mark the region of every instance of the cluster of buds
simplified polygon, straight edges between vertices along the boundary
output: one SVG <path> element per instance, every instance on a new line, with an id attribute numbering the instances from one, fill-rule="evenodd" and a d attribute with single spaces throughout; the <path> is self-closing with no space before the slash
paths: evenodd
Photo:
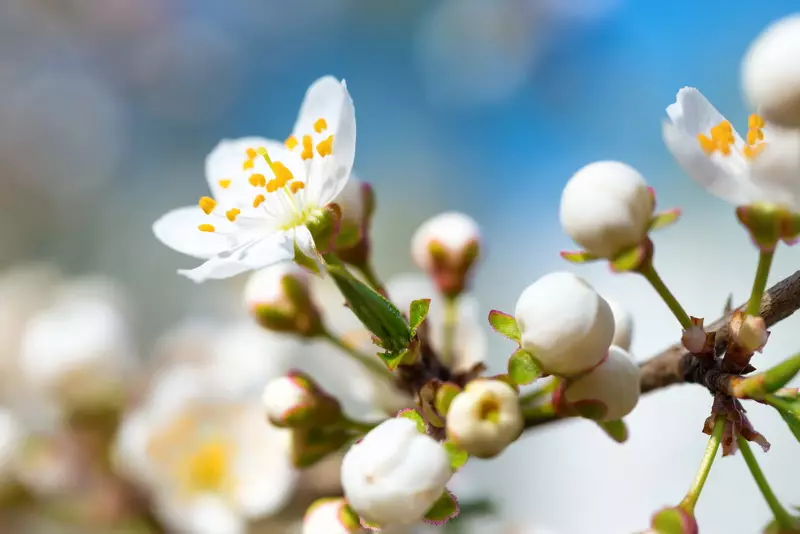
<path id="1" fill-rule="evenodd" d="M 323 329 L 320 313 L 311 296 L 309 286 L 309 272 L 293 263 L 280 263 L 256 272 L 250 277 L 244 291 L 245 304 L 250 313 L 259 324 L 265 328 L 273 331 L 293 334 L 305 337 L 312 337 L 320 335 Z"/>

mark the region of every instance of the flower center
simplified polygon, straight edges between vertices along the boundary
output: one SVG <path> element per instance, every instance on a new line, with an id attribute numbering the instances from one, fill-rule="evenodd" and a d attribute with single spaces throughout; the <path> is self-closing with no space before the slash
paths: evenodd
<path id="1" fill-rule="evenodd" d="M 735 137 L 732 125 L 729 121 L 724 121 L 711 128 L 708 135 L 701 133 L 696 136 L 700 146 L 707 155 L 718 153 L 725 157 L 729 156 L 734 150 L 739 151 L 735 144 Z M 766 121 L 758 115 L 754 114 L 749 117 L 746 143 L 740 152 L 745 158 L 752 160 L 762 153 L 766 146 L 763 129 Z"/>
<path id="2" fill-rule="evenodd" d="M 295 198 L 298 192 L 306 188 L 306 183 L 296 179 L 293 173 L 283 162 L 272 159 L 265 147 L 246 148 L 242 170 L 251 171 L 248 181 L 251 186 L 259 189 L 252 201 L 252 207 L 257 208 L 267 201 L 268 195 L 277 195 L 294 215 L 280 227 L 287 229 L 303 224 L 311 217 L 318 215 L 318 206 L 304 205 Z M 324 158 L 332 154 L 334 135 L 322 138 L 322 134 L 328 129 L 327 122 L 324 118 L 319 118 L 312 126 L 319 139 L 316 145 L 316 155 L 314 149 L 314 139 L 311 134 L 303 135 L 301 143 L 293 134 L 285 142 L 285 146 L 291 151 L 301 148 L 300 158 L 306 166 L 306 175 L 311 174 L 307 171 L 315 159 Z M 200 208 L 208 215 L 212 215 L 217 206 L 217 201 L 210 197 L 202 197 L 199 202 Z M 231 222 L 235 222 L 242 210 L 234 207 L 225 211 L 225 217 Z M 256 163 L 259 156 L 263 159 L 271 176 L 267 177 L 262 173 L 256 172 Z M 216 232 L 216 228 L 213 224 L 206 223 L 198 225 L 198 230 L 205 232 Z M 226 190 L 232 183 L 232 179 L 222 179 L 217 183 Z"/>
<path id="3" fill-rule="evenodd" d="M 182 470 L 181 478 L 185 487 L 194 492 L 221 491 L 228 481 L 232 454 L 232 448 L 229 444 L 219 440 L 211 440 L 201 444 L 186 458 Z"/>
<path id="4" fill-rule="evenodd" d="M 497 423 L 499 419 L 499 414 L 500 406 L 497 400 L 492 395 L 483 397 L 478 404 L 478 416 L 480 420 L 487 421 L 494 423 Z"/>

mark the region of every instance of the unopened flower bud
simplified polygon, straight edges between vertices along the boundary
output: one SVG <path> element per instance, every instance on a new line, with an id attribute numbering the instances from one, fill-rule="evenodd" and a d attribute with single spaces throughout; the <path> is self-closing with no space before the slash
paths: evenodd
<path id="1" fill-rule="evenodd" d="M 292 371 L 286 375 L 271 380 L 264 389 L 262 400 L 268 418 L 273 425 L 280 427 L 289 427 L 296 428 L 335 423 L 340 416 L 341 412 L 339 403 L 323 391 L 306 375 L 297 371 Z"/>
<path id="2" fill-rule="evenodd" d="M 423 223 L 417 230 L 412 239 L 411 251 L 414 262 L 432 278 L 443 295 L 453 297 L 464 291 L 468 284 L 471 270 L 479 256 L 481 237 L 477 223 L 466 215 L 456 212 L 448 212 L 436 216 Z"/>
<path id="3" fill-rule="evenodd" d="M 731 340 L 737 345 L 746 351 L 752 353 L 752 352 L 761 351 L 766 344 L 769 336 L 765 321 L 762 317 L 748 315 L 740 311 L 736 311 L 732 316 L 729 324 Z"/>
<path id="4" fill-rule="evenodd" d="M 499 454 L 512 442 L 518 438 L 523 428 L 523 417 L 516 391 L 507 383 L 495 380 L 476 380 L 469 383 L 464 390 L 453 399 L 447 412 L 446 425 L 448 438 L 471 455 L 481 458 L 490 458 Z"/>
<path id="5" fill-rule="evenodd" d="M 564 231 L 590 254 L 607 259 L 613 259 L 625 250 L 642 244 L 646 238 L 654 208 L 653 198 L 646 182 L 639 172 L 626 164 L 614 161 L 600 161 L 585 166 L 569 180 L 562 193 L 560 208 L 560 220 Z"/>
<path id="6" fill-rule="evenodd" d="M 611 309 L 614 317 L 615 329 L 613 338 L 611 344 L 619 347 L 627 351 L 630 350 L 634 328 L 632 315 L 628 311 L 628 310 L 615 301 L 606 298 L 606 301 Z"/>
<path id="7" fill-rule="evenodd" d="M 565 376 L 577 374 L 592 368 L 603 359 L 614 336 L 614 318 L 610 306 L 585 280 L 569 272 L 556 272 L 543 276 L 523 291 L 516 304 L 515 317 L 521 333 L 521 344 L 523 349 L 531 353 L 547 373 Z"/>
<path id="8" fill-rule="evenodd" d="M 638 402 L 640 391 L 640 371 L 627 352 L 617 346 L 611 346 L 605 360 L 587 374 L 567 383 L 559 400 L 582 415 L 600 421 L 610 421 L 619 419 L 631 412 Z"/>
<path id="9" fill-rule="evenodd" d="M 337 256 L 344 261 L 357 266 L 364 265 L 368 262 L 371 249 L 370 232 L 370 226 L 375 204 L 373 191 L 371 185 L 361 181 L 351 174 L 344 188 L 335 200 L 341 210 L 341 217 L 339 231 L 336 237 L 335 246 Z"/>
<path id="10" fill-rule="evenodd" d="M 312 337 L 320 334 L 322 330 L 320 314 L 310 295 L 308 272 L 294 263 L 283 262 L 253 273 L 249 279 L 244 291 L 244 299 L 248 310 L 260 325 L 267 329 L 279 332 L 291 333 L 307 337 Z"/>
<path id="11" fill-rule="evenodd" d="M 302 534 L 350 534 L 357 533 L 362 531 L 359 518 L 343 498 L 322 498 L 314 502 L 308 509 L 303 519 Z"/>
<path id="12" fill-rule="evenodd" d="M 766 121 L 789 128 L 800 128 L 800 64 L 796 61 L 800 51 L 800 15 L 794 14 L 772 24 L 755 39 L 744 57 L 742 65 L 742 84 L 746 95 L 751 105 Z"/>
<path id="13" fill-rule="evenodd" d="M 354 444 L 342 460 L 341 477 L 344 494 L 351 507 L 367 522 L 381 526 L 413 524 L 421 520 L 445 491 L 445 486 L 452 476 L 449 458 L 443 446 L 429 436 L 420 433 L 415 422 L 406 418 L 394 418 L 385 421 L 365 435 L 361 442 Z"/>

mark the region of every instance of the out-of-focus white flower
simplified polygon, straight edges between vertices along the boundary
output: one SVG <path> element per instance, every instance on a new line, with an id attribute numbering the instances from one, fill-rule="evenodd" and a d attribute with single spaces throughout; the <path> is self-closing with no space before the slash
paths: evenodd
<path id="1" fill-rule="evenodd" d="M 447 212 L 438 215 L 424 222 L 416 231 L 412 238 L 411 252 L 414 262 L 434 280 L 441 293 L 447 296 L 459 295 L 466 287 L 471 269 L 479 257 L 481 241 L 480 229 L 475 221 L 467 215 L 456 212 Z"/>
<path id="2" fill-rule="evenodd" d="M 244 300 L 248 310 L 260 325 L 270 330 L 295 334 L 308 337 L 318 336 L 322 330 L 319 313 L 309 294 L 309 272 L 294 263 L 283 262 L 252 273 L 244 290 Z"/>
<path id="3" fill-rule="evenodd" d="M 524 290 L 520 296 L 516 305 L 515 316 L 521 332 L 521 347 L 531 353 L 549 373 L 566 376 L 577 374 L 590 369 L 602 360 L 614 336 L 614 318 L 610 307 L 585 280 L 569 272 L 556 272 L 543 276 Z"/>
<path id="4" fill-rule="evenodd" d="M 448 437 L 471 455 L 481 458 L 490 458 L 499 454 L 512 442 L 517 439 L 522 431 L 524 421 L 517 394 L 509 384 L 495 380 L 475 380 L 466 385 L 464 390 L 454 398 L 447 412 L 446 427 Z"/>
<path id="5" fill-rule="evenodd" d="M 640 370 L 625 350 L 615 346 L 611 346 L 608 351 L 608 355 L 605 360 L 587 374 L 567 383 L 562 398 L 567 403 L 579 409 L 583 415 L 590 416 L 594 419 L 606 421 L 619 419 L 631 412 L 637 404 L 640 393 Z"/>
<path id="6" fill-rule="evenodd" d="M 632 341 L 634 325 L 632 316 L 629 311 L 616 301 L 609 299 L 605 299 L 613 314 L 615 326 L 614 336 L 611 343 L 629 352 Z"/>
<path id="7" fill-rule="evenodd" d="M 19 364 L 23 374 L 32 385 L 67 409 L 80 408 L 100 403 L 116 402 L 131 369 L 135 368 L 136 362 L 126 318 L 114 289 L 104 281 L 85 281 L 61 286 L 51 305 L 30 318 L 26 325 L 20 345 Z"/>
<path id="8" fill-rule="evenodd" d="M 239 534 L 245 532 L 248 520 L 268 516 L 280 510 L 291 496 L 297 476 L 289 461 L 290 434 L 265 422 L 260 404 L 256 399 L 240 399 L 214 389 L 213 377 L 205 369 L 191 366 L 174 366 L 158 377 L 147 399 L 124 418 L 116 444 L 116 459 L 119 470 L 152 492 L 158 516 L 174 531 L 202 534 Z"/>
<path id="9" fill-rule="evenodd" d="M 308 509 L 303 519 L 302 534 L 351 534 L 361 532 L 362 528 L 358 517 L 343 498 L 323 498 L 313 503 Z"/>
<path id="10" fill-rule="evenodd" d="M 22 427 L 20 423 L 12 412 L 6 408 L 0 407 L 0 490 L 14 480 L 14 464 L 17 459 L 24 435 Z"/>
<path id="11" fill-rule="evenodd" d="M 772 203 L 784 206 L 793 211 L 800 211 L 800 182 L 796 178 L 800 172 L 800 130 L 789 130 L 765 123 L 764 119 L 757 115 L 750 115 L 746 139 L 742 138 L 733 128 L 730 122 L 696 89 L 686 87 L 679 91 L 675 102 L 667 107 L 668 120 L 663 125 L 664 141 L 676 160 L 689 176 L 714 195 L 738 207 L 758 203 Z"/>
<path id="12" fill-rule="evenodd" d="M 326 243 L 315 243 L 310 227 L 320 224 L 325 216 L 325 206 L 336 198 L 349 179 L 355 152 L 356 127 L 353 103 L 344 83 L 327 75 L 313 83 L 308 89 L 293 131 L 285 143 L 254 137 L 222 141 L 206 159 L 206 174 L 213 197 L 201 197 L 198 206 L 180 208 L 170 212 L 155 222 L 153 229 L 157 238 L 175 250 L 208 261 L 195 269 L 178 271 L 196 282 L 231 277 L 243 272 L 294 259 L 296 247 L 308 258 L 320 263 L 318 248 Z"/>
<path id="13" fill-rule="evenodd" d="M 602 258 L 613 259 L 624 250 L 641 244 L 646 237 L 654 208 L 654 200 L 645 180 L 636 170 L 624 163 L 613 161 L 599 161 L 585 166 L 570 178 L 562 193 L 560 208 L 560 222 L 566 233 L 589 253 Z"/>
<path id="14" fill-rule="evenodd" d="M 800 128 L 800 63 L 796 60 L 800 52 L 800 14 L 794 14 L 776 21 L 767 28 L 753 41 L 743 59 L 742 68 L 742 83 L 745 93 L 754 109 L 766 120 L 781 126 L 791 128 Z"/>
<path id="15" fill-rule="evenodd" d="M 441 444 L 430 437 L 419 432 L 415 422 L 404 418 L 394 418 L 384 422 L 371 431 L 345 454 L 341 472 L 344 495 L 354 511 L 367 521 L 383 526 L 394 524 L 405 525 L 418 522 L 443 493 L 452 473 L 448 456 Z"/>

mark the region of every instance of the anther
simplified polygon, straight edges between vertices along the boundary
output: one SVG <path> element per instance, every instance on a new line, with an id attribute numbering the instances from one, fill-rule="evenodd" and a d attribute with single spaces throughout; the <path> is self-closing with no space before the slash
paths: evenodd
<path id="1" fill-rule="evenodd" d="M 230 179 L 222 179 L 218 181 L 218 183 L 223 189 L 227 189 L 231 184 L 232 180 Z"/>
<path id="2" fill-rule="evenodd" d="M 317 150 L 320 156 L 324 157 L 328 155 L 331 155 L 332 151 L 333 135 L 330 135 L 329 137 L 322 141 L 317 144 Z"/>
<path id="3" fill-rule="evenodd" d="M 263 174 L 255 173 L 257 174 L 252 174 L 248 180 L 251 185 L 257 187 L 262 187 L 266 185 L 266 179 Z"/>
<path id="4" fill-rule="evenodd" d="M 262 194 L 258 194 L 255 198 L 253 202 L 253 207 L 256 208 L 262 204 L 265 200 L 265 196 Z"/>
<path id="5" fill-rule="evenodd" d="M 207 216 L 209 214 L 213 211 L 217 204 L 213 198 L 209 197 L 202 197 L 199 201 L 199 206 Z"/>
<path id="6" fill-rule="evenodd" d="M 226 216 L 229 221 L 234 222 L 239 214 L 241 213 L 241 210 L 237 208 L 232 208 L 226 212 Z"/>
<path id="7" fill-rule="evenodd" d="M 310 135 L 304 135 L 302 140 L 303 144 L 303 150 L 301 156 L 303 160 L 308 160 L 314 157 L 313 156 L 312 139 Z"/>
<path id="8" fill-rule="evenodd" d="M 325 119 L 323 118 L 319 118 L 314 124 L 314 129 L 317 133 L 321 133 L 325 130 L 327 129 L 327 123 Z"/>
<path id="9" fill-rule="evenodd" d="M 213 225 L 209 224 L 202 224 L 198 226 L 198 229 L 203 232 L 215 232 L 215 228 Z"/>
<path id="10" fill-rule="evenodd" d="M 290 150 L 293 150 L 298 144 L 297 138 L 293 135 L 292 135 L 287 138 L 285 142 L 285 146 Z"/>
<path id="11" fill-rule="evenodd" d="M 297 181 L 290 184 L 290 189 L 292 193 L 296 193 L 300 190 L 305 188 L 305 184 L 302 182 Z"/>

